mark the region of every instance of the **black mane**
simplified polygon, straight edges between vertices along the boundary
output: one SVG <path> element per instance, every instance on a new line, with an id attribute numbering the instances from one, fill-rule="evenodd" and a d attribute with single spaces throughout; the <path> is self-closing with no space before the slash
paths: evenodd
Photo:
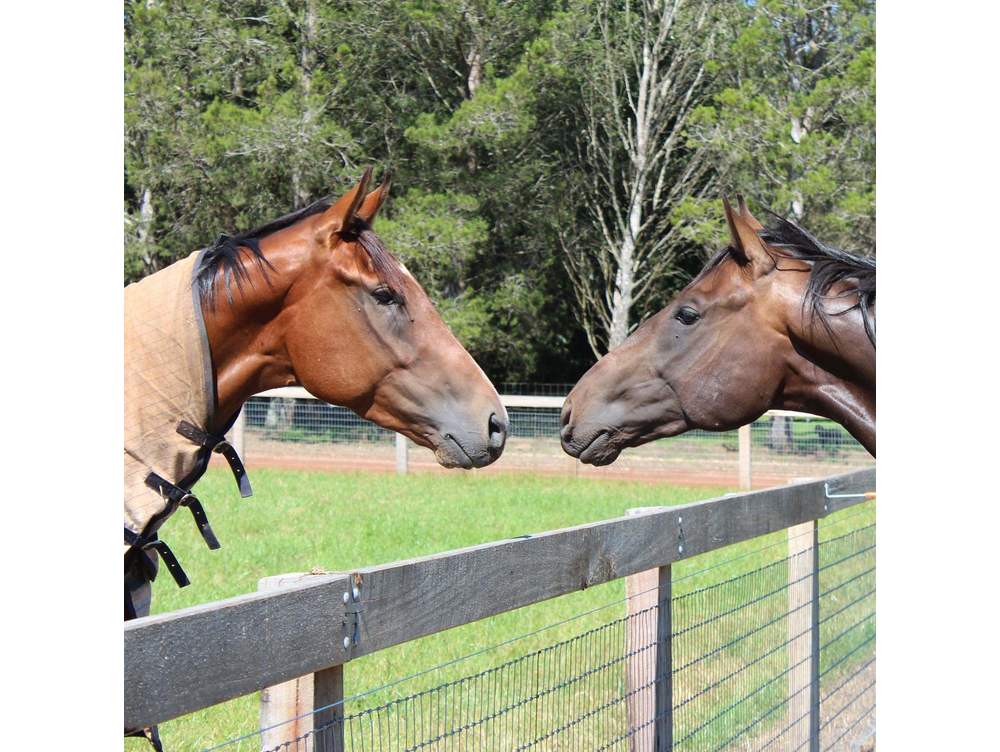
<path id="1" fill-rule="evenodd" d="M 868 339 L 875 345 L 875 324 L 872 310 L 875 306 L 876 288 L 876 264 L 873 258 L 856 255 L 824 244 L 800 226 L 772 212 L 768 212 L 774 219 L 772 225 L 758 232 L 759 236 L 770 248 L 788 252 L 790 257 L 809 262 L 811 267 L 803 304 L 813 318 L 818 318 L 829 332 L 828 313 L 823 305 L 832 286 L 841 281 L 851 280 L 854 284 L 838 297 L 857 294 L 859 302 L 835 315 L 842 315 L 859 308 Z M 703 275 L 723 262 L 732 252 L 732 246 L 720 251 L 708 261 L 699 276 Z"/>
<path id="2" fill-rule="evenodd" d="M 269 235 L 290 226 L 303 219 L 325 211 L 334 203 L 332 197 L 324 197 L 304 207 L 251 230 L 231 236 L 222 234 L 203 252 L 194 277 L 202 302 L 211 309 L 215 304 L 217 275 L 221 272 L 228 302 L 233 305 L 232 286 L 233 280 L 241 291 L 245 282 L 249 282 L 250 276 L 240 252 L 241 247 L 251 251 L 250 258 L 267 280 L 268 269 L 274 270 L 261 251 L 260 241 Z M 402 294 L 402 278 L 399 263 L 385 248 L 377 236 L 366 223 L 356 218 L 349 231 L 342 233 L 345 238 L 358 241 L 368 254 L 379 280 L 395 293 L 400 303 L 404 302 Z"/>

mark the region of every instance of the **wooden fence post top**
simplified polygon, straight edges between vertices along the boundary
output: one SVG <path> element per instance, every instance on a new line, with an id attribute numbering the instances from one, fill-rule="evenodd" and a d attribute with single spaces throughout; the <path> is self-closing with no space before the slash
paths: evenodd
<path id="1" fill-rule="evenodd" d="M 642 507 L 631 507 L 626 509 L 625 512 L 626 516 L 638 516 L 646 514 L 651 514 L 661 512 L 669 509 L 671 507 L 665 506 L 646 506 Z"/>
<path id="2" fill-rule="evenodd" d="M 342 727 L 327 724 L 342 717 L 343 708 L 334 704 L 343 701 L 343 665 L 338 665 L 261 689 L 260 702 L 261 750 L 268 750 L 287 745 L 298 745 L 297 740 L 304 740 L 304 745 L 316 752 L 343 752 Z M 303 582 L 315 577 L 338 573 L 312 571 L 265 576 L 259 580 L 258 590 L 265 591 Z M 318 736 L 313 736 L 315 728 L 325 728 Z"/>
<path id="3" fill-rule="evenodd" d="M 264 576 L 258 580 L 258 591 L 265 591 L 287 586 L 302 584 L 306 584 L 316 578 L 344 578 L 349 577 L 350 572 L 336 572 L 318 569 L 307 572 L 295 572 Z"/>

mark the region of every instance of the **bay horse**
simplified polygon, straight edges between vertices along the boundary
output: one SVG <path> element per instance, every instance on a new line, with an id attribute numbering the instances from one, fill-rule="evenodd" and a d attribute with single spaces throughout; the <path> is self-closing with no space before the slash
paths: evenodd
<path id="1" fill-rule="evenodd" d="M 623 449 L 695 429 L 726 431 L 748 424 L 770 409 L 796 410 L 827 417 L 839 423 L 875 456 L 875 318 L 876 262 L 826 246 L 798 225 L 774 215 L 775 224 L 767 230 L 751 215 L 741 196 L 736 210 L 723 198 L 732 243 L 713 257 L 694 280 L 667 305 L 586 372 L 567 397 L 561 413 L 561 441 L 565 452 L 587 464 L 605 465 L 614 461 Z"/>
<path id="2" fill-rule="evenodd" d="M 358 183 L 338 200 L 323 199 L 247 233 L 221 237 L 211 246 L 126 288 L 126 380 L 125 489 L 126 619 L 148 613 L 149 585 L 160 557 L 182 587 L 187 580 L 169 549 L 157 536 L 158 527 L 180 506 L 188 506 L 211 549 L 218 547 L 202 507 L 190 488 L 203 474 L 213 450 L 227 456 L 244 496 L 251 492 L 242 463 L 223 437 L 249 396 L 277 387 L 300 385 L 321 400 L 338 405 L 431 449 L 441 465 L 451 468 L 483 467 L 495 461 L 504 450 L 508 417 L 492 383 L 449 330 L 421 286 L 383 244 L 371 227 L 389 192 L 388 180 L 369 193 L 370 167 Z"/>
<path id="3" fill-rule="evenodd" d="M 374 233 L 371 223 L 388 195 L 389 179 L 369 193 L 370 167 L 356 185 L 338 200 L 323 199 L 247 233 L 221 237 L 211 246 L 126 288 L 125 573 L 125 619 L 149 614 L 151 587 L 161 559 L 180 587 L 189 582 L 175 556 L 157 534 L 161 524 L 181 506 L 189 507 L 209 548 L 219 548 L 201 504 L 190 489 L 206 470 L 212 451 L 222 453 L 230 463 L 243 496 L 251 493 L 244 466 L 224 437 L 248 397 L 273 388 L 300 384 L 320 400 L 342 406 L 433 451 L 441 466 L 467 468 L 487 466 L 502 454 L 507 434 L 508 416 L 493 385 L 444 323 L 424 290 Z M 126 734 L 145 736 L 158 751 L 162 749 L 156 727 L 126 730 Z"/>

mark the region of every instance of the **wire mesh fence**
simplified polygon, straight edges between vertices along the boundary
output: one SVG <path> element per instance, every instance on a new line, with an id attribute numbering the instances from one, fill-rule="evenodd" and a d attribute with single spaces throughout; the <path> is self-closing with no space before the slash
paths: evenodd
<path id="1" fill-rule="evenodd" d="M 322 751 L 513 750 L 676 750 L 680 752 L 722 752 L 805 749 L 854 750 L 875 731 L 875 503 L 866 502 L 820 521 L 815 531 L 808 525 L 674 564 L 668 587 L 630 588 L 627 595 L 561 623 L 558 640 L 548 627 L 471 656 L 481 660 L 475 670 L 462 670 L 464 657 L 348 699 L 336 709 L 338 717 L 281 744 L 262 747 L 266 750 Z M 250 737 L 238 749 L 262 749 L 259 738 Z M 504 659 L 488 661 L 493 650 Z"/>
<path id="2" fill-rule="evenodd" d="M 821 709 L 820 740 L 822 749 L 847 748 L 846 743 L 875 729 L 875 527 L 873 522 L 863 527 L 831 538 L 820 545 L 819 641 L 819 689 Z"/>
<path id="3" fill-rule="evenodd" d="M 874 621 L 874 516 L 855 513 L 821 524 L 818 554 L 818 600 L 813 596 L 812 570 L 802 559 L 812 556 L 811 547 L 675 598 L 673 613 L 674 745 L 675 750 L 810 750 L 811 714 L 816 707 L 820 749 L 845 749 L 874 725 L 875 626 Z M 818 660 L 819 685 L 814 697 L 813 660 Z M 813 609 L 817 607 L 818 634 L 814 634 Z M 812 537 L 811 530 L 798 535 Z"/>
<path id="4" fill-rule="evenodd" d="M 600 749 L 628 731 L 624 713 L 623 666 L 629 655 L 622 649 L 627 623 L 634 619 L 620 618 L 564 641 L 556 643 L 492 668 L 374 707 L 347 714 L 343 719 L 321 726 L 311 734 L 276 748 L 309 750 L 341 747 L 346 750 L 469 750 Z"/>
<path id="5" fill-rule="evenodd" d="M 548 383 L 530 382 L 503 382 L 497 385 L 497 389 L 501 394 L 512 395 L 537 396 L 567 396 L 576 384 L 570 383 L 558 383 L 552 382 Z"/>
<path id="6" fill-rule="evenodd" d="M 696 430 L 625 451 L 613 465 L 601 468 L 585 466 L 564 453 L 559 443 L 560 407 L 508 407 L 509 436 L 503 456 L 488 471 L 523 471 L 584 476 L 674 480 L 724 485 L 734 484 L 739 472 L 740 449 L 737 431 L 719 433 Z M 393 443 L 396 434 L 360 418 L 346 408 L 331 406 L 314 399 L 278 397 L 253 397 L 245 406 L 244 451 L 253 466 L 299 466 L 333 469 L 391 469 L 395 462 Z M 872 457 L 842 427 L 832 421 L 815 417 L 769 413 L 751 424 L 750 440 L 753 474 L 757 486 L 771 485 L 799 477 L 817 477 L 872 465 Z M 417 469 L 435 469 L 436 463 L 430 452 L 414 448 L 410 453 L 410 465 Z M 568 385 L 550 385 L 550 392 L 563 391 Z M 542 385 L 525 383 L 524 387 L 538 390 Z M 515 390 L 518 385 L 504 385 Z"/>

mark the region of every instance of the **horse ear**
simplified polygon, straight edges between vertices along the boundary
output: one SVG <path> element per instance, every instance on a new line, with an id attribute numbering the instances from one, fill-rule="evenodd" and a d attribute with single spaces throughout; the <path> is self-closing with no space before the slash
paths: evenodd
<path id="1" fill-rule="evenodd" d="M 741 215 L 750 227 L 751 226 L 756 231 L 764 229 L 763 226 L 750 212 L 742 194 L 738 194 L 737 197 L 739 210 Z"/>
<path id="2" fill-rule="evenodd" d="M 387 174 L 383 177 L 383 182 L 374 190 L 366 196 L 361 206 L 357 212 L 357 216 L 368 224 L 372 224 L 377 213 L 387 197 L 391 186 L 391 176 Z"/>
<path id="3" fill-rule="evenodd" d="M 741 265 L 750 265 L 754 272 L 754 276 L 760 276 L 773 268 L 774 262 L 766 251 L 758 233 L 764 227 L 749 211 L 742 195 L 738 195 L 738 210 L 734 210 L 727 198 L 723 197 L 724 208 L 731 235 L 732 249 L 733 255 Z"/>
<path id="4" fill-rule="evenodd" d="M 372 174 L 372 167 L 368 166 L 365 170 L 360 182 L 322 213 L 318 225 L 322 236 L 329 237 L 346 229 L 356 217 L 366 195 L 366 190 Z"/>
<path id="5" fill-rule="evenodd" d="M 729 227 L 731 239 L 731 246 L 733 254 L 742 263 L 748 261 L 742 246 L 742 242 L 737 227 L 733 208 L 724 194 L 722 198 L 727 223 Z"/>

